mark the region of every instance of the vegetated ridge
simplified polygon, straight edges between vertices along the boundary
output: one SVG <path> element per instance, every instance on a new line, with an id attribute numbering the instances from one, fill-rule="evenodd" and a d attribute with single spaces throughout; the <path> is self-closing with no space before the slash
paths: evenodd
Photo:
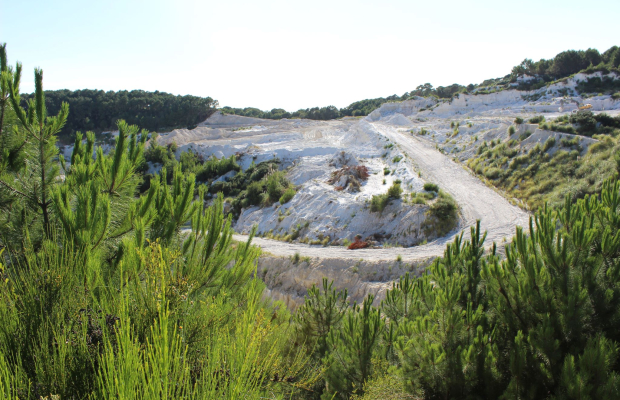
<path id="1" fill-rule="evenodd" d="M 488 79 L 479 84 L 460 85 L 456 83 L 445 87 L 441 86 L 435 88 L 429 82 L 418 86 L 414 90 L 407 92 L 400 96 L 395 94 L 384 98 L 367 99 L 355 102 L 346 107 L 339 109 L 333 106 L 308 108 L 290 112 L 280 108 L 275 108 L 269 111 L 265 111 L 252 107 L 241 108 L 223 107 L 219 109 L 224 113 L 266 119 L 301 118 L 320 120 L 327 120 L 350 116 L 366 116 L 386 102 L 396 102 L 423 97 L 435 97 L 441 99 L 449 99 L 461 93 L 486 94 L 513 88 L 520 90 L 530 90 L 539 89 L 553 82 L 567 78 L 579 72 L 587 73 L 598 72 L 620 72 L 620 50 L 617 46 L 613 46 L 601 54 L 598 50 L 590 48 L 584 51 L 569 50 L 561 52 L 551 59 L 542 59 L 536 62 L 530 59 L 525 59 L 518 65 L 512 68 L 511 73 L 502 78 Z M 578 87 L 578 92 L 617 93 L 620 98 L 620 84 L 609 80 L 598 79 Z"/>

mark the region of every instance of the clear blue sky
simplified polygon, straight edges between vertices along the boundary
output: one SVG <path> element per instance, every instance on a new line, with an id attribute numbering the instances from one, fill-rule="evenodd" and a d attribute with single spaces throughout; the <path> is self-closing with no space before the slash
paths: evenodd
<path id="1" fill-rule="evenodd" d="M 523 1 L 361 0 L 268 1 L 126 0 L 87 1 L 61 0 L 0 0 L 0 42 L 6 42 L 10 62 L 21 61 L 24 67 L 22 92 L 33 91 L 32 68 L 43 67 L 45 89 L 159 90 L 177 94 L 189 94 L 214 97 L 222 106 L 296 109 L 333 104 L 341 108 L 356 100 L 404 93 L 425 82 L 439 85 L 478 83 L 487 78 L 503 76 L 524 58 L 550 58 L 562 50 L 596 48 L 602 51 L 620 43 L 618 24 L 620 1 L 527 0 Z"/>

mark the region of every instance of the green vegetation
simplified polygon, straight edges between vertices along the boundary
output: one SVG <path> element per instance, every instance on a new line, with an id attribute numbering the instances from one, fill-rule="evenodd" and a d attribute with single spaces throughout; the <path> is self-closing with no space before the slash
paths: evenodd
<path id="1" fill-rule="evenodd" d="M 530 59 L 526 59 L 512 69 L 512 77 L 524 74 L 537 77 L 537 79 L 519 85 L 519 89 L 526 90 L 537 89 L 552 81 L 565 78 L 579 72 L 591 73 L 598 72 L 608 73 L 612 71 L 619 72 L 620 60 L 620 50 L 616 45 L 601 54 L 595 49 L 581 50 L 577 51 L 573 50 L 564 51 L 558 54 L 552 59 L 547 60 L 543 59 L 536 62 Z M 618 90 L 618 82 L 610 79 L 591 78 L 577 85 L 578 92 L 612 93 Z"/>
<path id="2" fill-rule="evenodd" d="M 458 223 L 458 205 L 454 199 L 447 193 L 439 189 L 437 198 L 430 206 L 426 220 L 421 224 L 426 236 L 433 235 L 439 237 L 446 235 L 456 227 Z"/>
<path id="3" fill-rule="evenodd" d="M 536 116 L 529 119 L 528 122 L 528 123 L 533 124 L 538 124 L 545 121 L 545 117 L 541 115 L 540 116 Z"/>
<path id="4" fill-rule="evenodd" d="M 61 142 L 70 143 L 74 140 L 76 132 L 93 131 L 97 133 L 116 130 L 116 120 L 123 119 L 129 124 L 136 124 L 150 131 L 158 131 L 171 130 L 177 128 L 192 128 L 215 112 L 218 102 L 209 97 L 177 96 L 162 92 L 149 92 L 140 90 L 115 92 L 89 89 L 73 91 L 65 90 L 45 91 L 46 107 L 51 114 L 57 114 L 60 110 L 63 102 L 69 104 L 71 111 L 64 126 L 58 133 L 58 137 Z M 33 93 L 22 97 L 20 105 L 26 106 L 27 102 L 35 98 Z"/>
<path id="5" fill-rule="evenodd" d="M 94 133 L 88 132 L 86 144 L 77 139 L 70 166 L 57 156 L 56 136 L 67 119 L 69 107 L 65 102 L 57 116 L 48 116 L 40 69 L 35 71 L 36 94 L 26 111 L 20 107 L 19 82 L 20 67 L 10 71 L 2 58 L 2 95 L 9 94 L 10 103 L 0 104 L 7 116 L 1 127 L 0 198 L 0 390 L 2 398 L 11 399 L 168 399 L 257 398 L 275 393 L 286 397 L 312 382 L 304 378 L 303 359 L 287 356 L 289 316 L 285 309 L 262 299 L 264 284 L 253 275 L 259 250 L 246 243 L 232 243 L 231 219 L 223 216 L 221 195 L 210 208 L 203 209 L 203 190 L 194 202 L 194 174 L 182 174 L 175 168 L 170 186 L 164 177 L 152 180 L 148 193 L 135 198 L 140 180 L 136 171 L 143 158 L 146 134 L 121 120 L 117 125 L 119 132 L 113 151 L 108 155 L 94 145 Z M 180 236 L 180 227 L 191 220 L 191 233 Z M 7 130 L 6 126 L 16 120 L 15 129 Z M 294 376 L 294 386 L 283 379 Z M 59 179 L 62 168 L 65 179 Z"/>
<path id="6" fill-rule="evenodd" d="M 220 193 L 227 197 L 232 198 L 232 212 L 234 216 L 238 216 L 242 208 L 253 206 L 265 206 L 279 201 L 281 205 L 289 202 L 294 196 L 296 191 L 292 184 L 286 179 L 284 172 L 278 170 L 280 163 L 278 159 L 261 162 L 257 165 L 253 163 L 245 171 L 241 171 L 241 167 L 237 164 L 235 156 L 219 159 L 212 157 L 206 160 L 190 149 L 181 153 L 177 162 L 175 155 L 176 147 L 174 143 L 167 146 L 162 146 L 152 139 L 145 153 L 145 160 L 162 165 L 164 169 L 171 170 L 180 166 L 181 171 L 186 174 L 194 174 L 197 182 L 209 184 L 208 192 L 214 195 Z M 157 175 L 149 174 L 145 176 L 146 183 L 141 186 L 141 191 L 148 190 L 148 183 Z M 232 171 L 238 172 L 227 180 L 212 181 Z M 143 163 L 138 170 L 145 173 L 147 165 Z M 167 177 L 170 183 L 171 177 Z"/>
<path id="7" fill-rule="evenodd" d="M 439 187 L 437 184 L 429 182 L 426 182 L 423 187 L 425 191 L 429 192 L 433 192 L 438 193 L 439 191 Z"/>
<path id="8" fill-rule="evenodd" d="M 422 192 L 418 193 L 414 192 L 410 195 L 412 203 L 415 204 L 426 205 L 428 200 L 432 200 L 436 197 L 435 192 Z"/>
<path id="9" fill-rule="evenodd" d="M 294 118 L 303 118 L 317 120 L 328 120 L 340 118 L 343 115 L 339 109 L 334 106 L 321 107 L 317 107 L 305 109 L 299 109 L 298 111 L 290 113 L 283 109 L 275 108 L 269 111 L 262 111 L 256 108 L 251 107 L 241 108 L 222 107 L 220 111 L 225 114 L 230 114 L 258 118 L 271 119 Z"/>
<path id="10" fill-rule="evenodd" d="M 594 116 L 588 112 L 580 112 L 559 120 L 560 124 L 554 124 L 555 128 L 571 121 L 580 122 L 574 132 L 594 137 L 600 141 L 591 145 L 584 157 L 579 156 L 582 150 L 579 137 L 560 139 L 558 144 L 554 138 L 550 138 L 542 145 L 537 145 L 525 154 L 521 149 L 518 141 L 514 140 L 491 147 L 484 143 L 478 148 L 476 157 L 469 160 L 468 165 L 475 173 L 485 177 L 494 185 L 514 197 L 524 201 L 531 209 L 536 210 L 547 202 L 557 206 L 562 203 L 567 194 L 574 200 L 582 198 L 587 194 L 599 193 L 605 180 L 617 174 L 617 169 L 613 158 L 620 150 L 618 139 L 620 135 L 620 129 L 613 127 L 620 125 L 620 119 L 601 114 Z M 548 152 L 554 148 L 558 149 L 551 156 Z M 600 128 L 595 128 L 597 122 L 601 122 Z"/>
<path id="11" fill-rule="evenodd" d="M 279 200 L 280 204 L 284 204 L 288 202 L 293 198 L 296 193 L 295 189 L 289 187 L 289 188 L 286 189 L 282 195 Z"/>
<path id="12" fill-rule="evenodd" d="M 390 202 L 392 200 L 396 199 L 400 199 L 402 194 L 401 181 L 396 179 L 388 189 L 387 194 L 377 195 L 373 195 L 372 197 L 370 206 L 371 212 L 382 212 L 385 208 Z"/>
<path id="13" fill-rule="evenodd" d="M 234 215 L 238 215 L 242 208 L 246 208 L 252 206 L 266 206 L 278 202 L 282 204 L 286 203 L 292 199 L 296 192 L 295 188 L 286 178 L 284 172 L 278 170 L 279 160 L 276 159 L 268 161 L 262 162 L 257 165 L 252 165 L 246 170 L 237 174 L 227 182 L 219 181 L 212 185 L 210 189 L 211 193 L 222 193 L 226 196 L 234 197 L 232 201 L 232 211 Z"/>
<path id="14" fill-rule="evenodd" d="M 241 171 L 241 167 L 237 164 L 235 156 L 219 159 L 212 157 L 206 160 L 202 156 L 190 149 L 180 153 L 179 160 L 176 159 L 177 146 L 174 142 L 166 146 L 159 145 L 157 142 L 157 135 L 153 135 L 145 152 L 144 157 L 145 161 L 160 164 L 164 168 L 169 171 L 180 165 L 182 172 L 195 174 L 197 181 L 206 183 L 231 171 Z M 146 173 L 147 164 L 143 163 L 138 168 L 139 172 Z M 145 177 L 147 181 L 150 181 L 152 174 Z"/>

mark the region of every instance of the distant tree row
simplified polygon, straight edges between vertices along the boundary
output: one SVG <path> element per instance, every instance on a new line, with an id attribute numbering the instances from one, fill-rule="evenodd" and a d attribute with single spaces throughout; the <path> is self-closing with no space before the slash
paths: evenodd
<path id="1" fill-rule="evenodd" d="M 541 76 L 547 80 L 563 78 L 579 72 L 590 67 L 593 68 L 612 70 L 620 67 L 620 48 L 613 46 L 602 54 L 596 49 L 590 48 L 586 50 L 572 50 L 564 51 L 558 54 L 553 58 L 548 60 L 542 59 L 536 62 L 530 59 L 526 59 L 512 69 L 512 75 L 515 76 L 524 74 Z"/>
<path id="2" fill-rule="evenodd" d="M 71 111 L 65 126 L 59 134 L 59 139 L 64 142 L 72 142 L 76 132 L 93 131 L 97 133 L 116 129 L 116 120 L 123 119 L 130 124 L 136 124 L 150 131 L 158 131 L 181 127 L 192 127 L 208 118 L 216 109 L 218 102 L 210 97 L 185 96 L 175 95 L 159 91 L 149 92 L 140 90 L 128 91 L 122 91 L 82 90 L 72 91 L 66 90 L 45 91 L 47 109 L 54 115 L 59 111 L 63 102 L 68 103 Z M 22 106 L 33 98 L 33 94 L 22 96 Z"/>
<path id="3" fill-rule="evenodd" d="M 223 107 L 219 109 L 225 114 L 232 114 L 242 116 L 267 119 L 300 118 L 319 120 L 328 120 L 335 119 L 347 116 L 365 116 L 385 103 L 390 102 L 395 102 L 407 100 L 417 96 L 426 97 L 432 96 L 440 98 L 449 98 L 453 97 L 455 93 L 471 91 L 477 86 L 475 85 L 463 86 L 458 84 L 454 84 L 446 87 L 440 86 L 435 88 L 429 83 L 418 86 L 414 91 L 407 92 L 400 96 L 395 94 L 384 98 L 383 97 L 358 101 L 352 103 L 348 106 L 340 109 L 332 105 L 325 107 L 316 107 L 304 109 L 300 109 L 294 112 L 289 112 L 281 108 L 275 108 L 269 111 L 263 111 L 257 108 L 251 107 L 241 108 Z"/>
<path id="4" fill-rule="evenodd" d="M 294 118 L 301 118 L 317 120 L 327 120 L 339 118 L 343 116 L 338 108 L 334 106 L 329 106 L 320 108 L 318 107 L 304 109 L 300 109 L 294 112 L 289 112 L 280 108 L 275 108 L 269 111 L 263 111 L 257 108 L 252 107 L 240 108 L 234 108 L 226 106 L 219 109 L 225 114 L 231 114 L 256 118 L 271 119 Z"/>

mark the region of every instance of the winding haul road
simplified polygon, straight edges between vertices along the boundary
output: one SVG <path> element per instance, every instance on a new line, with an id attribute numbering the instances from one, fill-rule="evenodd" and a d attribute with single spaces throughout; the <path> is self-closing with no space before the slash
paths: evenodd
<path id="1" fill-rule="evenodd" d="M 255 237 L 252 243 L 260 247 L 266 252 L 276 256 L 290 256 L 298 253 L 303 256 L 322 258 L 359 259 L 371 261 L 394 260 L 399 254 L 404 261 L 414 262 L 442 255 L 448 243 L 463 230 L 468 236 L 470 226 L 474 226 L 477 220 L 481 220 L 481 229 L 487 232 L 486 245 L 511 238 L 515 231 L 516 226 L 528 226 L 529 214 L 518 207 L 511 204 L 503 197 L 448 157 L 437 150 L 428 142 L 399 131 L 393 126 L 375 123 L 374 128 L 400 146 L 402 151 L 408 155 L 422 175 L 425 180 L 436 183 L 455 198 L 461 209 L 461 219 L 458 230 L 447 236 L 424 245 L 407 248 L 391 248 L 348 250 L 341 246 L 325 247 L 283 242 Z M 235 234 L 234 239 L 242 241 L 247 240 L 247 236 Z"/>

